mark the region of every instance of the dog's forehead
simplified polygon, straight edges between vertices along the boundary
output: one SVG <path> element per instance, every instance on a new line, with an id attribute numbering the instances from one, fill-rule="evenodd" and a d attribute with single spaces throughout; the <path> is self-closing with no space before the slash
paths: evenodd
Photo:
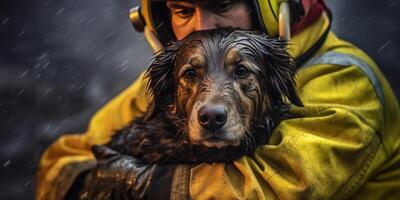
<path id="1" fill-rule="evenodd" d="M 237 47 L 234 47 L 227 49 L 225 57 L 225 59 L 227 63 L 228 64 L 232 64 L 236 63 L 242 59 L 242 56 L 240 47 L 236 46 Z"/>
<path id="2" fill-rule="evenodd" d="M 192 41 L 189 43 L 187 43 L 182 46 L 179 51 L 178 54 L 177 64 L 179 65 L 186 64 L 192 64 L 193 66 L 193 62 L 199 63 L 203 63 L 206 62 L 206 56 L 204 50 L 199 41 Z"/>
<path id="3" fill-rule="evenodd" d="M 193 67 L 218 69 L 222 67 L 228 67 L 227 69 L 240 63 L 247 63 L 252 66 L 264 66 L 272 62 L 283 62 L 282 59 L 290 63 L 290 55 L 285 50 L 285 42 L 283 41 L 272 39 L 265 35 L 265 34 L 253 31 L 237 30 L 223 30 L 205 31 L 195 32 L 180 42 L 180 47 L 175 62 L 176 69 L 181 69 L 182 65 L 188 64 Z"/>
<path id="4" fill-rule="evenodd" d="M 249 34 L 239 34 L 241 35 L 233 34 L 226 35 L 220 34 L 211 34 L 197 33 L 183 41 L 181 48 L 179 50 L 178 57 L 185 60 L 190 59 L 197 56 L 200 57 L 204 57 L 203 61 L 205 62 L 214 60 L 219 61 L 226 60 L 235 60 L 239 59 L 240 55 L 250 48 L 255 49 L 250 42 L 247 42 L 249 38 Z"/>

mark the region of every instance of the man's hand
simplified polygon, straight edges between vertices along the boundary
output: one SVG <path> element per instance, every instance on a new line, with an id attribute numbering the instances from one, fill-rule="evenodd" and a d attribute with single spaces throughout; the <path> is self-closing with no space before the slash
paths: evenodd
<path id="1" fill-rule="evenodd" d="M 125 200 L 132 199 L 144 199 L 152 178 L 155 166 L 156 165 L 148 165 L 138 164 L 138 160 L 133 157 L 119 154 L 119 153 L 109 148 L 102 146 L 93 146 L 93 152 L 97 160 L 97 166 L 89 172 L 85 179 L 84 185 L 80 195 L 80 200 L 90 200 L 121 199 Z"/>

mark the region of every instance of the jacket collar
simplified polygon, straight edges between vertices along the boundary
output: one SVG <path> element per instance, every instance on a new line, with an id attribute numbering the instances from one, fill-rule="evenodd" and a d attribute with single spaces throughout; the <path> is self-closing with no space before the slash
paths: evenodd
<path id="1" fill-rule="evenodd" d="M 310 52 L 316 45 L 322 45 L 324 41 L 321 41 L 321 39 L 325 40 L 324 36 L 329 32 L 330 24 L 330 19 L 325 11 L 319 18 L 319 19 L 299 33 L 293 36 L 289 42 L 288 49 L 289 53 L 295 58 L 299 59 L 298 58 L 309 53 L 311 57 L 316 52 Z M 318 46 L 316 50 L 320 49 Z M 317 43 L 322 42 L 321 44 Z"/>

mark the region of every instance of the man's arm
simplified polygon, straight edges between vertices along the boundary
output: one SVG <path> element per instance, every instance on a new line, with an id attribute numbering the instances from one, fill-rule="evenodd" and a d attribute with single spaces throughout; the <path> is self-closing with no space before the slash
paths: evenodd
<path id="1" fill-rule="evenodd" d="M 157 190 L 149 190 L 171 199 L 186 197 L 197 199 L 221 198 L 226 199 L 273 199 L 277 198 L 288 199 L 320 199 L 346 197 L 355 192 L 362 183 L 372 176 L 391 153 L 385 138 L 393 138 L 393 130 L 386 135 L 382 135 L 387 128 L 393 128 L 393 124 L 388 126 L 383 116 L 384 110 L 368 77 L 356 66 L 345 67 L 329 65 L 324 65 L 317 68 L 312 67 L 302 70 L 299 79 L 300 95 L 306 107 L 291 109 L 300 117 L 282 122 L 273 133 L 269 144 L 261 147 L 250 157 L 244 157 L 233 164 L 216 164 L 212 165 L 204 164 L 192 167 L 178 165 L 171 177 L 171 189 L 168 195 Z M 105 143 L 109 138 L 112 131 L 121 127 L 134 117 L 120 118 L 112 123 L 121 125 L 109 127 L 97 125 L 106 122 L 111 122 L 103 115 L 96 124 L 92 122 L 90 130 L 98 128 L 98 132 L 89 132 L 68 141 L 61 139 L 43 156 L 41 173 L 48 182 L 39 182 L 39 192 L 54 191 L 56 176 L 63 174 L 61 170 L 73 165 L 75 158 L 80 164 L 93 159 L 89 150 L 91 145 Z M 107 108 L 113 113 L 125 110 L 130 106 L 113 106 Z M 90 135 L 97 140 L 88 140 L 86 135 Z M 393 101 L 393 94 L 386 99 Z M 388 93 L 389 88 L 385 84 L 384 89 Z M 115 105 L 128 105 L 120 102 Z M 136 96 L 141 94 L 133 90 Z M 398 112 L 398 104 L 397 108 L 392 112 Z M 65 148 L 58 149 L 65 144 Z M 82 157 L 82 162 L 77 158 Z M 398 113 L 393 115 L 398 117 Z"/>

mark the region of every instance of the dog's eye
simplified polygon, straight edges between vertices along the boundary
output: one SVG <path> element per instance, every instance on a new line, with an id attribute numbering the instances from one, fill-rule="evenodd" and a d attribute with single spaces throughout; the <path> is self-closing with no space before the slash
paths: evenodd
<path id="1" fill-rule="evenodd" d="M 184 76 L 185 78 L 189 80 L 191 80 L 195 78 L 196 77 L 196 73 L 195 69 L 187 69 L 186 71 L 185 69 Z"/>
<path id="2" fill-rule="evenodd" d="M 238 65 L 235 70 L 234 75 L 240 78 L 243 78 L 247 76 L 249 72 L 249 70 L 243 65 Z"/>

